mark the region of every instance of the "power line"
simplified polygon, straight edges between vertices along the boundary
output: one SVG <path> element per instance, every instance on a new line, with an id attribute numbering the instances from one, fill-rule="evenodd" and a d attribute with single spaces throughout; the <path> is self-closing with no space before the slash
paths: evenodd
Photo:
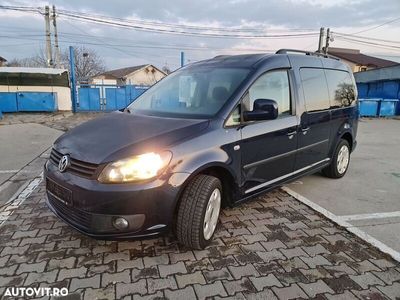
<path id="1" fill-rule="evenodd" d="M 373 47 L 385 49 L 394 50 L 399 50 L 400 48 L 400 46 L 386 45 L 384 45 L 376 43 L 363 41 L 346 37 L 342 37 L 340 36 L 336 38 L 340 40 L 341 40 L 358 44 L 367 45 Z"/>
<path id="2" fill-rule="evenodd" d="M 77 20 L 82 22 L 83 21 L 94 23 L 107 25 L 110 26 L 149 32 L 178 35 L 195 36 L 207 37 L 214 38 L 221 38 L 244 39 L 257 39 L 280 38 L 295 38 L 315 36 L 318 34 L 316 32 L 312 33 L 283 34 L 269 35 L 248 35 L 226 34 L 205 33 L 185 31 L 183 29 L 182 31 L 167 29 L 153 28 L 130 24 L 111 20 L 107 20 L 95 18 L 89 16 L 59 12 L 59 15 Z"/>
<path id="3" fill-rule="evenodd" d="M 253 39 L 276 38 L 297 38 L 317 35 L 317 32 L 304 32 L 309 30 L 302 30 L 303 33 L 275 34 L 276 35 L 259 34 L 257 35 L 253 34 L 249 35 L 248 32 L 264 32 L 268 29 L 252 28 L 231 28 L 202 26 L 197 26 L 182 24 L 175 24 L 169 23 L 130 19 L 117 18 L 70 11 L 66 10 L 58 10 L 58 16 L 62 16 L 67 18 L 71 18 L 76 20 L 83 21 L 111 26 L 150 32 L 166 34 L 197 36 L 219 38 Z M 43 13 L 40 8 L 34 7 L 28 7 L 6 6 L 2 5 L 0 8 L 5 9 L 29 12 Z M 203 31 L 228 32 L 226 33 L 208 33 Z M 294 31 L 299 31 L 302 29 L 295 29 Z M 246 33 L 244 34 L 237 34 L 239 33 Z M 165 28 L 160 28 L 161 26 Z"/>
<path id="4" fill-rule="evenodd" d="M 366 40 L 378 41 L 382 42 L 391 43 L 400 44 L 400 41 L 392 40 L 381 39 L 377 38 L 362 36 L 357 35 L 353 34 L 346 34 L 344 33 L 332 32 L 336 35 L 346 37 L 351 37 Z"/>
<path id="5" fill-rule="evenodd" d="M 399 18 L 396 18 L 383 23 L 376 26 L 374 26 L 370 28 L 356 32 L 351 33 L 353 34 L 358 34 L 373 30 L 379 28 L 388 24 L 390 24 L 396 22 L 400 20 L 400 16 Z"/>
<path id="6" fill-rule="evenodd" d="M 37 7 L 19 6 L 12 6 L 0 5 L 0 9 L 16 11 L 29 12 L 33 12 L 43 14 L 41 7 Z"/>
<path id="7" fill-rule="evenodd" d="M 106 43 L 102 41 L 97 42 L 87 41 L 80 41 L 72 38 L 75 36 L 80 37 L 88 37 L 85 35 L 75 34 L 69 33 L 61 32 L 64 37 L 60 40 L 64 43 L 72 41 L 78 43 L 90 45 L 101 46 L 106 45 L 112 47 L 137 48 L 152 49 L 178 50 L 197 50 L 201 51 L 208 50 L 233 51 L 240 52 L 246 51 L 261 52 L 272 52 L 276 50 L 270 50 L 258 48 L 230 48 L 212 47 L 208 46 L 204 47 L 198 47 L 179 45 L 157 45 L 135 44 L 136 45 L 128 44 L 114 44 Z M 42 41 L 42 39 L 36 39 L 31 37 L 43 36 L 41 35 L 31 34 L 33 35 L 24 35 L 24 38 L 20 35 L 16 36 L 6 35 L 0 35 L 0 38 L 19 39 L 26 39 L 34 41 Z"/>
<path id="8" fill-rule="evenodd" d="M 83 15 L 99 18 L 106 18 L 125 22 L 142 24 L 146 25 L 159 26 L 169 27 L 177 29 L 183 29 L 181 28 L 196 30 L 200 30 L 215 31 L 219 32 L 223 31 L 228 32 L 255 32 L 276 31 L 299 31 L 303 32 L 308 31 L 316 31 L 313 29 L 306 29 L 296 28 L 280 29 L 258 28 L 255 27 L 251 28 L 246 28 L 228 27 L 230 28 L 222 27 L 215 27 L 195 25 L 190 25 L 184 24 L 163 22 L 157 21 L 152 21 L 136 19 L 127 19 L 115 17 L 111 17 L 98 14 L 85 14 Z M 76 14 L 76 12 L 65 10 L 60 10 L 60 11 L 71 14 Z"/>

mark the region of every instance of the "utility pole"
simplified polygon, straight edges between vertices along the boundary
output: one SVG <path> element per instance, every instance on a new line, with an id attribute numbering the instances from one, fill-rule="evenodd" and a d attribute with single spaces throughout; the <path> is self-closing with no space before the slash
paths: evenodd
<path id="1" fill-rule="evenodd" d="M 184 65 L 184 53 L 182 50 L 180 54 L 180 59 L 181 67 L 185 66 Z"/>
<path id="2" fill-rule="evenodd" d="M 53 4 L 52 11 L 52 18 L 54 30 L 54 42 L 55 62 L 55 66 L 60 67 L 60 50 L 58 40 L 58 36 L 56 20 L 56 10 L 54 5 Z"/>
<path id="3" fill-rule="evenodd" d="M 71 46 L 69 46 L 70 66 L 70 75 L 71 93 L 72 107 L 72 111 L 75 113 L 77 109 L 77 102 L 76 83 L 75 64 L 75 55 L 74 48 Z"/>
<path id="4" fill-rule="evenodd" d="M 53 66 L 52 53 L 51 42 L 50 23 L 50 15 L 49 6 L 45 6 L 45 19 L 46 37 L 46 50 L 47 64 L 49 67 Z"/>
<path id="5" fill-rule="evenodd" d="M 326 54 L 328 54 L 329 42 L 331 37 L 330 34 L 330 28 L 327 28 L 326 37 L 324 52 Z"/>
<path id="6" fill-rule="evenodd" d="M 323 51 L 323 47 L 324 33 L 325 29 L 326 28 L 322 27 L 320 29 L 319 41 L 318 48 L 317 52 L 320 53 L 324 52 Z"/>

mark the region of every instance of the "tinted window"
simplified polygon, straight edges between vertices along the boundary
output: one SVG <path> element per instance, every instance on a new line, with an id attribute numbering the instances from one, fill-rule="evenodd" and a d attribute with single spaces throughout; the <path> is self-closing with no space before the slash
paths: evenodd
<path id="1" fill-rule="evenodd" d="M 280 116 L 285 115 L 289 115 L 291 112 L 289 83 L 287 71 L 273 71 L 265 74 L 258 78 L 253 84 L 244 98 L 243 102 L 245 109 L 249 111 L 253 110 L 253 105 L 255 100 L 260 99 L 268 99 L 275 100 L 278 105 L 278 112 Z"/>
<path id="2" fill-rule="evenodd" d="M 336 108 L 349 106 L 355 103 L 355 91 L 353 83 L 349 73 L 344 71 L 334 70 L 325 70 L 326 75 L 329 89 L 331 107 Z"/>
<path id="3" fill-rule="evenodd" d="M 323 69 L 302 68 L 300 71 L 301 79 L 304 93 L 306 110 L 309 112 L 319 111 L 329 109 L 330 105 L 329 100 L 329 96 L 324 71 Z"/>

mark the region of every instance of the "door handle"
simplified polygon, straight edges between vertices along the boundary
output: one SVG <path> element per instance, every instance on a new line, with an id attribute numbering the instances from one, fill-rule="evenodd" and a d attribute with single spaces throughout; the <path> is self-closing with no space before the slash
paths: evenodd
<path id="1" fill-rule="evenodd" d="M 302 128 L 301 130 L 303 134 L 304 135 L 308 134 L 307 133 L 310 129 L 310 127 L 305 127 L 307 128 Z"/>
<path id="2" fill-rule="evenodd" d="M 291 131 L 293 132 L 288 132 L 287 135 L 289 139 L 293 139 L 291 138 L 295 137 L 293 136 L 297 134 L 297 131 Z"/>

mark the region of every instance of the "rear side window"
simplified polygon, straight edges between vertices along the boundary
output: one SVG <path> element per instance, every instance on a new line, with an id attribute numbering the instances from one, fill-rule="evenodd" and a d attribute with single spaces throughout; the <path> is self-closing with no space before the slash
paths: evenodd
<path id="1" fill-rule="evenodd" d="M 325 70 L 326 75 L 328 84 L 330 98 L 331 108 L 337 108 L 346 107 L 355 104 L 355 90 L 354 85 L 349 73 L 345 71 L 335 70 Z"/>
<path id="2" fill-rule="evenodd" d="M 325 74 L 323 69 L 311 68 L 301 68 L 300 73 L 302 84 L 305 100 L 306 111 L 311 112 L 315 112 L 329 109 L 330 107 L 328 88 L 326 82 Z"/>

